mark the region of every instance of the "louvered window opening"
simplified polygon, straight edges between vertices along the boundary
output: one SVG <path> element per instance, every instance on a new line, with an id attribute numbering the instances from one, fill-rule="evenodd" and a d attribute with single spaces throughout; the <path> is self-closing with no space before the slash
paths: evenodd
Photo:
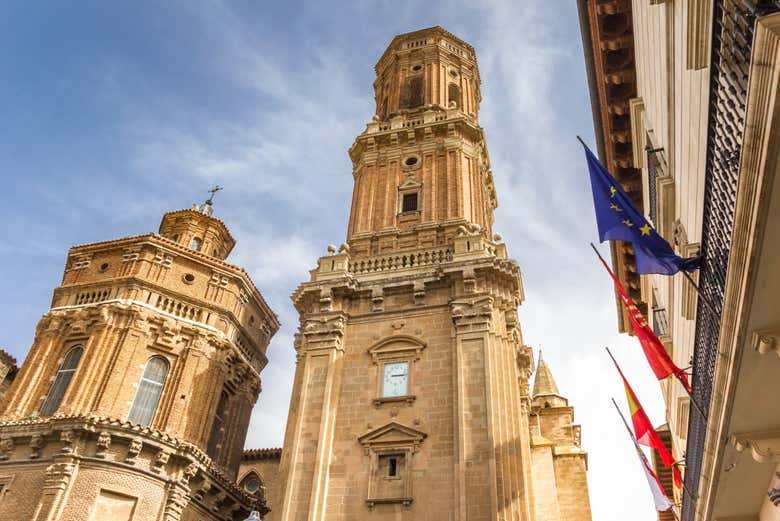
<path id="1" fill-rule="evenodd" d="M 409 194 L 404 194 L 402 200 L 402 212 L 406 212 L 417 211 L 418 207 L 418 193 L 411 193 Z"/>
<path id="2" fill-rule="evenodd" d="M 66 355 L 58 371 L 44 403 L 40 411 L 40 416 L 51 416 L 58 410 L 75 372 L 83 352 L 83 346 L 74 346 Z"/>
<path id="3" fill-rule="evenodd" d="M 713 307 L 712 311 L 698 297 L 693 364 L 693 395 L 704 410 L 709 412 L 718 346 L 727 270 L 734 220 L 740 154 L 743 143 L 749 68 L 756 17 L 780 10 L 780 2 L 752 2 L 748 0 L 715 0 L 713 8 L 713 23 L 710 72 L 710 93 L 701 252 L 704 258 L 700 275 L 700 289 Z M 692 412 L 689 417 L 686 457 L 685 490 L 697 492 L 700 480 L 707 423 L 699 414 Z M 682 521 L 694 521 L 696 514 L 696 498 L 685 492 L 683 496 Z"/>
<path id="4" fill-rule="evenodd" d="M 402 99 L 402 108 L 410 109 L 419 107 L 424 104 L 424 88 L 422 75 L 409 77 L 406 81 Z"/>
<path id="5" fill-rule="evenodd" d="M 226 406 L 227 408 L 228 397 L 227 393 L 223 391 L 220 398 L 215 415 L 210 434 L 207 449 L 209 456 L 213 458 L 215 457 L 220 440 L 224 424 L 224 417 Z"/>
<path id="6" fill-rule="evenodd" d="M 160 356 L 156 356 L 149 359 L 146 365 L 138 386 L 136 394 L 128 416 L 128 421 L 145 426 L 151 425 L 157 409 L 168 372 L 169 366 L 167 360 Z"/>

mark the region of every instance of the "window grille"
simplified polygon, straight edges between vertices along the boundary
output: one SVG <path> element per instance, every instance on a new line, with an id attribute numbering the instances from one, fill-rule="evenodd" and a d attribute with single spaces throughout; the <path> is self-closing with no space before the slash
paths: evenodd
<path id="1" fill-rule="evenodd" d="M 57 373 L 54 381 L 50 389 L 47 397 L 40 411 L 41 416 L 50 416 L 55 413 L 61 404 L 62 400 L 75 372 L 83 352 L 83 346 L 78 345 L 72 348 L 66 355 Z"/>
<path id="2" fill-rule="evenodd" d="M 403 194 L 402 205 L 402 212 L 417 211 L 418 207 L 418 193 L 409 193 L 407 194 Z"/>
<path id="3" fill-rule="evenodd" d="M 128 417 L 128 421 L 145 426 L 149 426 L 153 420 L 163 389 L 169 368 L 168 360 L 160 356 L 154 356 L 147 361 L 143 374 L 139 383 L 135 398 L 131 407 Z"/>

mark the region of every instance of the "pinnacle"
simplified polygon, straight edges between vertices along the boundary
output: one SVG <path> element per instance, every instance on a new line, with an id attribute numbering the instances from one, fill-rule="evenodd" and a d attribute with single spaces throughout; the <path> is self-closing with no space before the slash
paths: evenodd
<path id="1" fill-rule="evenodd" d="M 533 394 L 534 397 L 544 395 L 560 395 L 551 371 L 543 359 L 541 349 L 539 355 L 539 360 L 534 381 Z"/>

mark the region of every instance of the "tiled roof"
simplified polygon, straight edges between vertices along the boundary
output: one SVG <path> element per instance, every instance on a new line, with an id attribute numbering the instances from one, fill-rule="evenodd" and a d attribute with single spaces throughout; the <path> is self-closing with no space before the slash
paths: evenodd
<path id="1" fill-rule="evenodd" d="M 242 459 L 252 461 L 250 460 L 273 459 L 281 459 L 282 448 L 256 448 L 254 449 L 247 449 L 243 451 Z"/>

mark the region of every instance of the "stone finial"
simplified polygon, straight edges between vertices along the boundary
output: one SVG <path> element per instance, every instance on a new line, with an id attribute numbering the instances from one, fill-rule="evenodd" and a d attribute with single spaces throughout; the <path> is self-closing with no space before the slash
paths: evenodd
<path id="1" fill-rule="evenodd" d="M 329 255 L 333 255 L 336 253 L 337 249 L 335 245 L 331 244 L 327 246 L 327 251 Z"/>

